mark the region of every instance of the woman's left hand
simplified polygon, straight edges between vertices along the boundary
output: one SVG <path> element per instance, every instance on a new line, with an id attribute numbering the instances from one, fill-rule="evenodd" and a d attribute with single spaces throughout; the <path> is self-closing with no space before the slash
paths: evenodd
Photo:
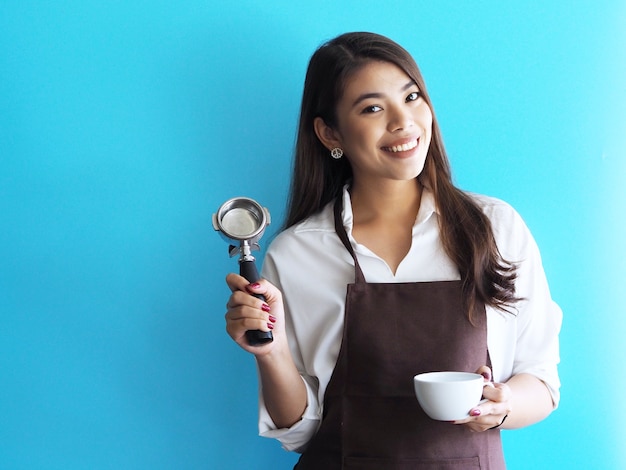
<path id="1" fill-rule="evenodd" d="M 485 381 L 491 384 L 483 387 L 483 398 L 487 400 L 473 408 L 469 411 L 470 416 L 466 419 L 455 421 L 454 424 L 461 424 L 466 425 L 471 431 L 478 432 L 482 432 L 500 426 L 511 411 L 511 401 L 512 393 L 511 389 L 507 384 L 501 383 L 492 383 L 490 378 L 492 377 L 490 368 L 486 366 L 482 366 L 476 371 L 485 377 Z"/>

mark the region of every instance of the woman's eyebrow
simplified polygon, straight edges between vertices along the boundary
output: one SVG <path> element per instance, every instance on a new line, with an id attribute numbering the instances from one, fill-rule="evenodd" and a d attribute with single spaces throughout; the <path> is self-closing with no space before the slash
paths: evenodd
<path id="1" fill-rule="evenodd" d="M 353 103 L 352 107 L 356 106 L 363 101 L 367 99 L 374 98 L 381 98 L 385 96 L 385 93 L 373 92 L 371 93 L 365 93 L 358 96 Z M 416 86 L 416 81 L 411 80 L 401 88 L 400 91 L 404 92 L 411 88 L 411 87 Z"/>

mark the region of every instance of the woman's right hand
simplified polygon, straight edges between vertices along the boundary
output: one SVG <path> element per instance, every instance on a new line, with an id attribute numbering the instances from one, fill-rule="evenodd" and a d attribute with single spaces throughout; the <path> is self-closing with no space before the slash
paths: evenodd
<path id="1" fill-rule="evenodd" d="M 281 292 L 269 282 L 262 279 L 252 284 L 243 277 L 232 272 L 226 277 L 226 281 L 232 293 L 227 303 L 226 324 L 226 330 L 233 340 L 245 350 L 252 353 L 256 356 L 263 356 L 286 345 L 284 321 L 284 310 Z M 273 341 L 260 345 L 252 346 L 248 344 L 245 334 L 249 330 L 272 331 Z M 260 299 L 250 294 L 262 294 L 266 300 Z"/>

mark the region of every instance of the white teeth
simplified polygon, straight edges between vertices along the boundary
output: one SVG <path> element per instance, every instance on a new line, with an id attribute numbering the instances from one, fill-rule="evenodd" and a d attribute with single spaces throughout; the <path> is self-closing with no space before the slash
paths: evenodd
<path id="1" fill-rule="evenodd" d="M 417 145 L 417 140 L 404 144 L 390 147 L 389 149 L 393 152 L 407 151 L 412 149 L 416 147 Z"/>

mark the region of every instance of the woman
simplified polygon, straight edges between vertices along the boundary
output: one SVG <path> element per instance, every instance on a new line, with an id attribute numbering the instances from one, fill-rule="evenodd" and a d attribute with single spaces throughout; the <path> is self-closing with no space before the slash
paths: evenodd
<path id="1" fill-rule="evenodd" d="M 278 438 L 286 449 L 302 452 L 297 469 L 368 468 L 468 468 L 504 468 L 499 429 L 524 427 L 545 418 L 559 403 L 558 343 L 562 312 L 551 299 L 537 247 L 519 215 L 509 205 L 492 198 L 468 194 L 454 187 L 441 136 L 421 74 L 411 56 L 392 40 L 370 33 L 346 33 L 323 45 L 312 56 L 305 81 L 286 229 L 274 240 L 266 255 L 261 282 L 251 284 L 233 273 L 226 280 L 233 293 L 227 304 L 227 331 L 233 339 L 256 358 L 260 375 L 260 435 Z M 437 370 L 477 371 L 495 386 L 485 388 L 484 401 L 470 411 L 468 418 L 451 423 L 433 421 L 422 412 L 414 396 L 411 379 L 416 373 Z M 274 342 L 260 346 L 247 345 L 245 330 L 273 330 Z M 252 296 L 263 293 L 266 303 Z"/>

